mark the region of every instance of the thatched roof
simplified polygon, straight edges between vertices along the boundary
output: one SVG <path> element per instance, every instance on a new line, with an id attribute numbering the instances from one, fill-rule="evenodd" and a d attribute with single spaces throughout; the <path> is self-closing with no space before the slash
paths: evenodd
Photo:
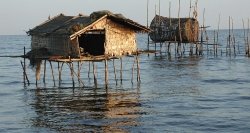
<path id="1" fill-rule="evenodd" d="M 57 34 L 61 35 L 63 34 L 70 35 L 74 34 L 73 35 L 82 30 L 87 28 L 89 26 L 102 19 L 106 18 L 110 19 L 115 22 L 126 26 L 130 28 L 131 28 L 137 32 L 149 32 L 150 30 L 146 27 L 139 24 L 127 18 L 120 14 L 113 14 L 112 12 L 108 11 L 104 10 L 106 11 L 100 11 L 94 12 L 88 16 L 79 15 L 77 16 L 65 16 L 64 14 L 60 14 L 48 20 L 32 29 L 27 32 L 30 35 L 42 35 Z"/>

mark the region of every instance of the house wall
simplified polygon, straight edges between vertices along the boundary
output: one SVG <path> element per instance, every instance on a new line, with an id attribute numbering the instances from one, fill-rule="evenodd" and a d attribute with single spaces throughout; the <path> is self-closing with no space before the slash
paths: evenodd
<path id="1" fill-rule="evenodd" d="M 108 19 L 103 19 L 103 20 L 99 22 L 92 27 L 92 29 L 105 29 L 105 54 L 108 55 L 119 56 L 127 54 L 131 54 L 131 53 L 136 51 L 137 50 L 136 39 L 136 35 L 135 31 L 128 28 L 123 25 L 118 24 Z"/>
<path id="2" fill-rule="evenodd" d="M 70 45 L 70 42 L 68 36 L 65 35 L 61 36 L 49 35 L 51 36 L 43 36 L 33 35 L 31 39 L 32 41 L 31 46 L 32 50 L 34 49 L 47 48 L 49 52 L 53 54 L 53 55 L 57 55 L 68 56 L 72 53 L 72 45 Z"/>
<path id="3" fill-rule="evenodd" d="M 134 31 L 128 28 L 113 22 L 114 21 L 108 21 L 108 24 L 106 28 L 106 39 L 105 54 L 117 56 L 129 54 L 131 54 L 137 50 L 136 39 L 136 35 Z"/>

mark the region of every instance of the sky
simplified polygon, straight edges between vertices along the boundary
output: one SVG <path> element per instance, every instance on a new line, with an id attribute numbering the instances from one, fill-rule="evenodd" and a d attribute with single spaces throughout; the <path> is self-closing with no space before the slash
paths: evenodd
<path id="1" fill-rule="evenodd" d="M 147 0 L 0 0 L 0 35 L 19 35 L 26 34 L 25 30 L 26 31 L 33 28 L 48 19 L 48 15 L 52 17 L 61 13 L 72 16 L 77 15 L 80 13 L 88 15 L 94 11 L 103 10 L 109 10 L 115 13 L 121 13 L 126 17 L 131 19 L 143 25 L 147 26 Z M 222 29 L 228 28 L 229 15 L 233 20 L 234 24 L 234 28 L 243 28 L 242 19 L 244 19 L 246 24 L 249 17 L 250 19 L 250 0 L 198 0 L 198 19 L 201 25 L 203 22 L 203 11 L 205 10 L 205 26 L 211 26 L 210 29 L 217 29 L 219 21 L 219 16 L 221 16 L 220 27 Z M 160 0 L 160 15 L 169 16 L 169 6 L 171 2 L 171 17 L 178 17 L 178 0 Z M 158 15 L 159 13 L 159 0 L 149 0 L 149 24 L 153 18 L 155 14 L 155 9 Z M 180 0 L 181 4 L 180 17 L 188 17 L 189 15 L 190 0 Z M 191 0 L 191 2 L 194 6 L 195 0 Z"/>

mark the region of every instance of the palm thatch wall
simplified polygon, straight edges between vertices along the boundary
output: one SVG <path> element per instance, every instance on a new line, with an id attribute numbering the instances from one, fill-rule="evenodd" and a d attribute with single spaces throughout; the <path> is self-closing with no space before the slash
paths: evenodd
<path id="1" fill-rule="evenodd" d="M 150 29 L 153 31 L 150 34 L 150 38 L 155 42 L 175 41 L 177 41 L 187 43 L 193 43 L 198 41 L 199 35 L 199 24 L 197 20 L 193 18 L 169 18 L 157 15 L 156 15 L 152 21 L 150 25 Z M 180 29 L 179 26 L 179 21 L 180 23 Z"/>

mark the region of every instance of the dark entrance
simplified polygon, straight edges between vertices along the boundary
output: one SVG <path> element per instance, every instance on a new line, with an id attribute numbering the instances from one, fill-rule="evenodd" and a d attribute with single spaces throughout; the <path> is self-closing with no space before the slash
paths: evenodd
<path id="1" fill-rule="evenodd" d="M 83 48 L 84 53 L 87 54 L 85 53 L 92 55 L 104 55 L 105 51 L 104 47 L 105 39 L 105 32 L 104 30 L 101 30 L 97 31 L 91 31 L 85 32 L 80 38 L 79 36 L 78 42 L 79 40 L 79 45 L 82 49 Z"/>

